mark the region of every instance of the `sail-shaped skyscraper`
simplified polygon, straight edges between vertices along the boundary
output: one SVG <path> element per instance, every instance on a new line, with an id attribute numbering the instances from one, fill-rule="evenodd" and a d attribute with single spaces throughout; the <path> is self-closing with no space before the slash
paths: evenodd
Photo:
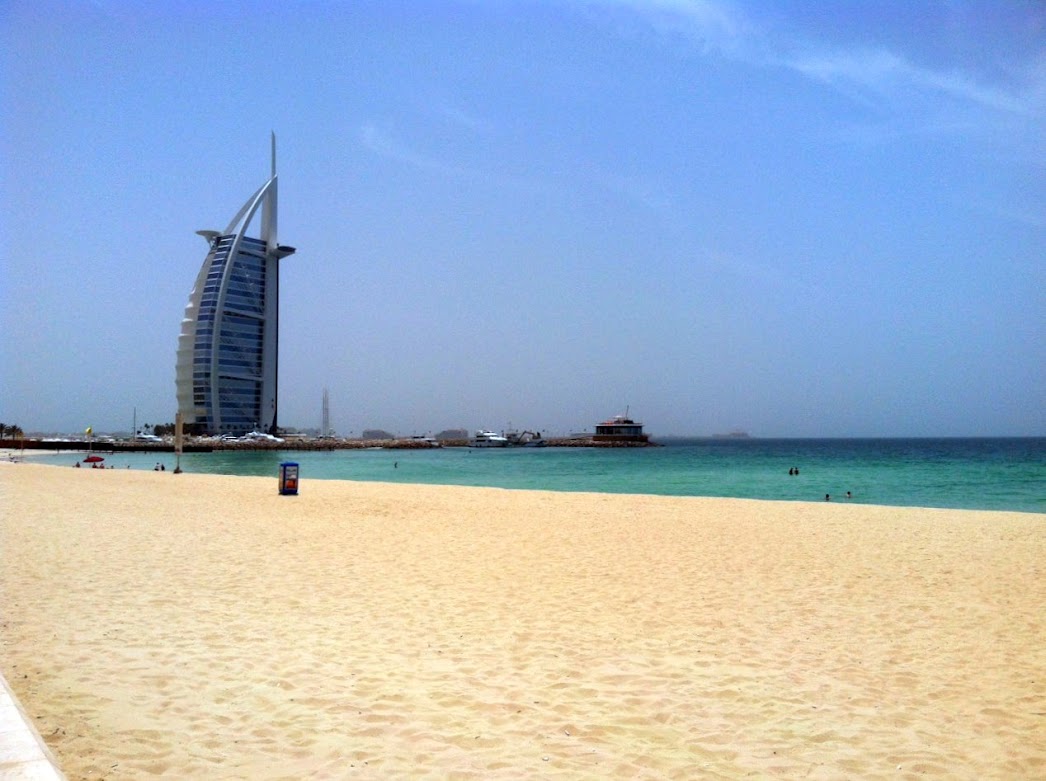
<path id="1" fill-rule="evenodd" d="M 271 176 L 245 203 L 223 232 L 212 230 L 197 231 L 208 243 L 208 251 L 185 309 L 178 345 L 176 367 L 177 402 L 187 432 L 199 434 L 243 434 L 255 430 L 276 434 L 277 418 L 279 280 L 279 261 L 296 250 L 277 243 L 277 185 L 275 137 L 273 133 Z M 246 234 L 260 208 L 260 239 Z"/>

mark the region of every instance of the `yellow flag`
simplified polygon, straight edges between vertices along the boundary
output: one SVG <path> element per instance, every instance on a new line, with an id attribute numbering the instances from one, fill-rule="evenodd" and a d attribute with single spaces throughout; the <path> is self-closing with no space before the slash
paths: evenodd
<path id="1" fill-rule="evenodd" d="M 88 426 L 85 432 L 87 436 L 88 435 L 91 435 L 92 431 L 92 427 Z"/>

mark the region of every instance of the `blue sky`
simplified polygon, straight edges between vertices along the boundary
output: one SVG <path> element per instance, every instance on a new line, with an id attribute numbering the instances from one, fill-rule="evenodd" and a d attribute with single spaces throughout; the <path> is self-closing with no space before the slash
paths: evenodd
<path id="1" fill-rule="evenodd" d="M 627 408 L 655 434 L 709 434 L 739 428 L 761 436 L 1045 435 L 1046 419 L 1046 7 L 1037 2 L 706 2 L 694 1 L 141 3 L 8 0 L 0 9 L 0 83 L 2 99 L 0 420 L 34 431 L 129 430 L 135 408 L 139 423 L 174 420 L 174 355 L 182 313 L 207 247 L 195 230 L 223 227 L 268 174 L 270 130 L 278 135 L 281 242 L 299 248 L 281 270 L 280 424 L 318 427 L 323 388 L 330 390 L 332 425 L 343 435 L 378 427 L 406 435 L 453 427 L 530 428 L 555 433 L 584 429 Z"/>

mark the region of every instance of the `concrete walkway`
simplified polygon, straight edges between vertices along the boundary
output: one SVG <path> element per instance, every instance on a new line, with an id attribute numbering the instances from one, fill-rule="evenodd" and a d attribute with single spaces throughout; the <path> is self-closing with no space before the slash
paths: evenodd
<path id="1" fill-rule="evenodd" d="M 65 781 L 65 776 L 60 771 L 52 754 L 15 697 L 6 680 L 0 674 L 0 781 Z"/>

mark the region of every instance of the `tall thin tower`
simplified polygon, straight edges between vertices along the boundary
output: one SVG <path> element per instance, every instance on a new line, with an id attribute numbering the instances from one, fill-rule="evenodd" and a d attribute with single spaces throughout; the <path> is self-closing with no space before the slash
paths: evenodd
<path id="1" fill-rule="evenodd" d="M 195 433 L 245 433 L 255 429 L 275 434 L 277 425 L 279 261 L 295 252 L 294 248 L 277 244 L 277 201 L 276 140 L 273 132 L 271 142 L 271 177 L 249 198 L 223 232 L 208 230 L 197 231 L 208 243 L 209 248 L 186 307 L 178 344 L 176 376 L 178 407 L 189 430 Z M 247 231 L 260 209 L 260 238 L 247 236 Z"/>
<path id="2" fill-rule="evenodd" d="M 323 388 L 322 405 L 322 413 L 321 436 L 323 439 L 329 438 L 330 434 L 329 415 L 329 395 L 327 387 Z"/>

